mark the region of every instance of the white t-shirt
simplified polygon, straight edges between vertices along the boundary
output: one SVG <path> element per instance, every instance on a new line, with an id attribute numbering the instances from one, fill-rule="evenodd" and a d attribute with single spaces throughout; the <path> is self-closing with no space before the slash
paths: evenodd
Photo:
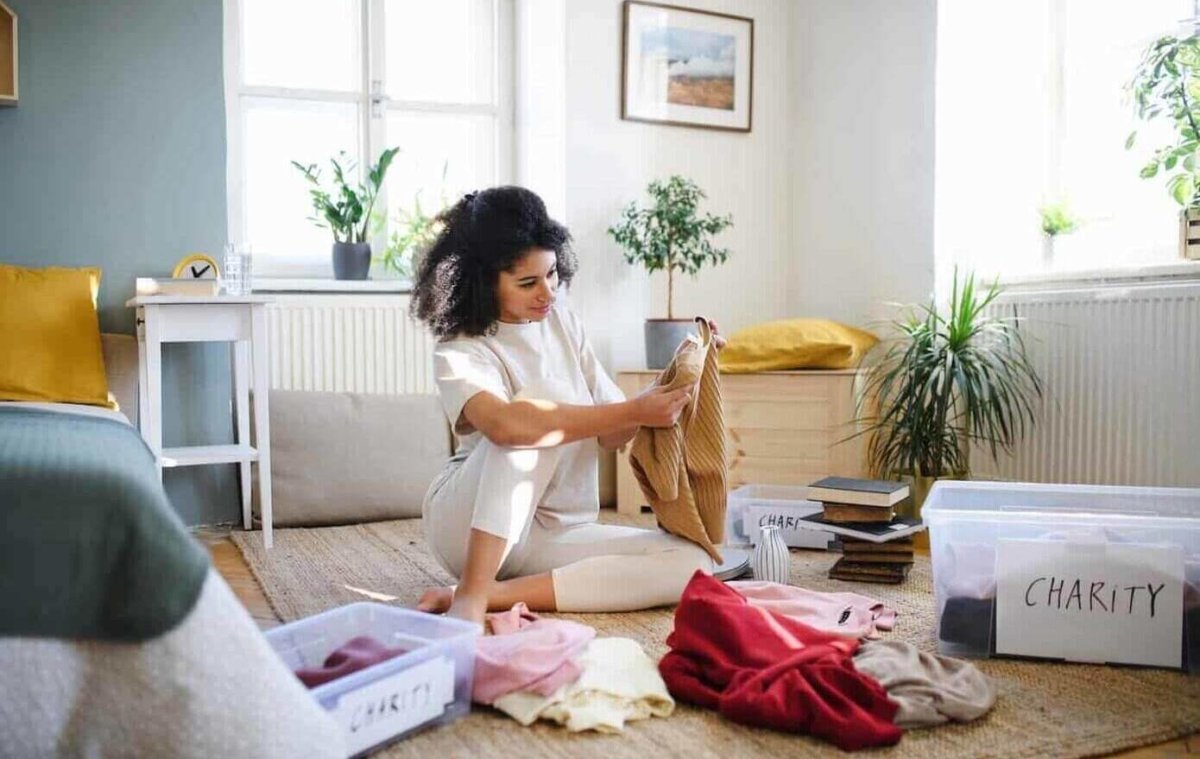
<path id="1" fill-rule="evenodd" d="M 449 338 L 438 342 L 434 352 L 435 376 L 442 405 L 461 443 L 440 478 L 440 482 L 462 463 L 483 437 L 461 414 L 468 400 L 479 392 L 489 392 L 503 400 L 512 401 L 524 392 L 534 397 L 576 405 L 598 405 L 625 401 L 623 394 L 600 365 L 577 317 L 564 306 L 555 306 L 544 320 L 523 324 L 497 323 L 495 335 Z M 558 467 L 538 507 L 538 519 L 544 526 L 565 526 L 594 521 L 598 513 L 598 442 L 593 438 L 562 445 Z"/>

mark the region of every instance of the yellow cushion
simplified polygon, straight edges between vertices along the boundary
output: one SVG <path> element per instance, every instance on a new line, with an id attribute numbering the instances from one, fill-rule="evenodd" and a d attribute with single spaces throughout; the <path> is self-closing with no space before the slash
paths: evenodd
<path id="1" fill-rule="evenodd" d="M 720 353 L 721 371 L 731 373 L 744 373 L 800 369 L 839 369 L 856 367 L 869 349 L 878 342 L 878 338 L 868 332 L 846 325 L 824 319 L 798 318 L 760 324 L 738 331 L 729 338 L 726 346 Z"/>
<path id="2" fill-rule="evenodd" d="M 56 267 L 33 269 L 0 264 L 0 400 L 74 403 L 115 407 L 108 394 L 95 301 L 101 274 L 97 268 L 76 269 Z"/>

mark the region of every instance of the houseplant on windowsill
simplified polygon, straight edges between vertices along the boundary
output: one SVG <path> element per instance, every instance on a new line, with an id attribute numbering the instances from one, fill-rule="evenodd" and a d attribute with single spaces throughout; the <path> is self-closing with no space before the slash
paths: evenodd
<path id="1" fill-rule="evenodd" d="M 341 280 L 364 280 L 368 278 L 371 260 L 371 248 L 366 236 L 374 205 L 391 162 L 399 149 L 391 148 L 383 151 L 377 163 L 368 168 L 366 182 L 351 184 L 347 177 L 357 168 L 343 153 L 339 154 L 341 160 L 331 159 L 333 170 L 333 184 L 332 193 L 321 185 L 320 171 L 315 164 L 305 165 L 291 161 L 311 185 L 309 191 L 316 216 L 310 218 L 317 226 L 330 229 L 334 237 L 332 256 L 335 278 Z"/>
<path id="2" fill-rule="evenodd" d="M 1079 227 L 1079 221 L 1071 212 L 1065 202 L 1045 204 L 1038 209 L 1041 221 L 1041 228 L 1043 235 L 1043 263 L 1047 268 L 1053 264 L 1055 243 L 1058 236 L 1072 233 Z"/>
<path id="3" fill-rule="evenodd" d="M 978 290 L 971 274 L 960 283 L 956 270 L 947 313 L 941 312 L 935 302 L 910 310 L 904 320 L 893 322 L 894 336 L 875 346 L 864 365 L 870 371 L 858 397 L 858 420 L 868 438 L 868 460 L 873 476 L 888 479 L 912 479 L 912 493 L 908 516 L 917 517 L 932 483 L 938 478 L 963 479 L 970 475 L 969 448 L 972 443 L 985 445 L 995 460 L 1000 451 L 1011 452 L 1014 444 L 1035 424 L 1043 383 L 1028 358 L 1016 317 L 995 317 L 984 313 L 1001 292 L 995 283 L 985 291 Z"/>
<path id="4" fill-rule="evenodd" d="M 387 270 L 402 278 L 411 280 L 418 259 L 438 237 L 444 225 L 440 215 L 449 204 L 442 198 L 442 208 L 432 215 L 427 214 L 421 206 L 419 195 L 414 199 L 413 210 L 400 209 L 393 220 L 394 226 L 385 249 L 376 260 Z"/>
<path id="5" fill-rule="evenodd" d="M 693 327 L 693 319 L 674 319 L 674 296 L 675 272 L 696 276 L 702 267 L 726 262 L 729 250 L 714 247 L 710 238 L 733 225 L 731 216 L 699 215 L 697 208 L 705 194 L 692 180 L 676 175 L 664 181 L 655 180 L 646 189 L 653 202 L 651 206 L 640 209 L 634 201 L 623 210 L 620 221 L 606 231 L 623 250 L 626 261 L 631 264 L 641 263 L 649 273 L 665 269 L 667 276 L 667 319 L 646 319 L 645 340 L 647 368 L 662 369 L 670 362 L 676 348 Z"/>
<path id="6" fill-rule="evenodd" d="M 1170 122 L 1175 133 L 1172 142 L 1155 150 L 1150 160 L 1139 172 L 1146 179 L 1168 174 L 1167 187 L 1170 194 L 1182 207 L 1180 218 L 1180 255 L 1189 259 L 1200 259 L 1200 168 L 1197 164 L 1197 152 L 1200 148 L 1200 62 L 1200 35 L 1194 33 L 1186 36 L 1165 35 L 1151 43 L 1144 52 L 1134 76 L 1127 89 L 1131 95 L 1137 117 L 1146 121 L 1165 120 Z M 1135 130 L 1126 140 L 1126 149 L 1132 149 L 1137 135 Z"/>

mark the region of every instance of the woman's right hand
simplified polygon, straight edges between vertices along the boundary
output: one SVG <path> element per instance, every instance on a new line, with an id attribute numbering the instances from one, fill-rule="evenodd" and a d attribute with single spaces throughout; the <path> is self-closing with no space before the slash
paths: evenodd
<path id="1" fill-rule="evenodd" d="M 634 400 L 638 407 L 637 419 L 640 426 L 657 428 L 673 426 L 677 421 L 680 414 L 691 399 L 691 391 L 686 388 L 671 390 L 661 387 L 653 386 Z"/>

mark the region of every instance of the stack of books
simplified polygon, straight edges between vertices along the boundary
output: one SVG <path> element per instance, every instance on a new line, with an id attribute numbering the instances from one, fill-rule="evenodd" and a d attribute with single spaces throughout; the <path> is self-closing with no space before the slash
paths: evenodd
<path id="1" fill-rule="evenodd" d="M 925 529 L 921 521 L 895 516 L 895 506 L 909 496 L 909 486 L 897 482 L 835 477 L 828 477 L 811 484 L 807 498 L 822 503 L 823 513 L 803 518 L 815 529 L 821 529 L 840 535 L 843 555 L 828 572 L 831 578 L 863 582 L 897 583 L 904 581 L 913 562 L 913 534 Z"/>

